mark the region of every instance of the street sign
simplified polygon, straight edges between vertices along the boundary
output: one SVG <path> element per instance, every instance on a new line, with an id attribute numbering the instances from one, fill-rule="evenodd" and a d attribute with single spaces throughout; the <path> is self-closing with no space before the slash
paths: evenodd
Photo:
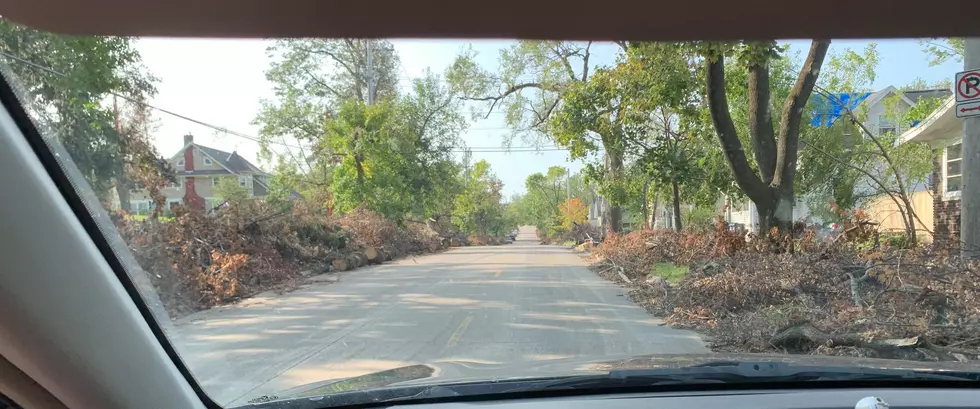
<path id="1" fill-rule="evenodd" d="M 980 70 L 973 70 L 956 73 L 955 80 L 956 102 L 959 103 L 968 102 L 976 100 L 980 100 Z"/>
<path id="2" fill-rule="evenodd" d="M 961 104 L 957 104 L 955 108 L 956 112 L 956 117 L 961 118 L 965 118 L 969 117 L 980 116 L 980 100 L 977 101 L 969 102 Z"/>

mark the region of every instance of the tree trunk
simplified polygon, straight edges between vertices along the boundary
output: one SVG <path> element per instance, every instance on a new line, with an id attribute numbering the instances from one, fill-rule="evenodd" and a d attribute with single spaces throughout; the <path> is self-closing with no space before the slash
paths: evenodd
<path id="1" fill-rule="evenodd" d="M 361 154 L 354 154 L 355 167 L 357 172 L 357 183 L 359 188 L 363 188 L 365 176 L 365 172 L 363 166 L 363 159 Z"/>
<path id="2" fill-rule="evenodd" d="M 818 77 L 819 72 L 830 44 L 830 40 L 814 40 L 796 81 L 783 106 L 778 136 L 775 140 L 769 109 L 769 66 L 767 61 L 754 61 L 750 63 L 749 76 L 749 111 L 750 137 L 754 145 L 756 161 L 762 175 L 755 173 L 749 163 L 732 119 L 726 93 L 725 68 L 725 56 L 719 52 L 706 54 L 706 85 L 708 109 L 721 146 L 738 186 L 752 201 L 757 207 L 761 235 L 767 235 L 773 226 L 786 233 L 791 233 L 794 195 L 793 185 L 797 164 L 799 136 L 803 112 Z"/>
<path id="3" fill-rule="evenodd" d="M 672 180 L 673 200 L 673 207 L 675 230 L 680 232 L 682 229 L 682 222 L 680 204 L 679 189 L 679 185 L 676 180 Z"/>
<path id="4" fill-rule="evenodd" d="M 119 209 L 128 213 L 132 211 L 130 200 L 130 195 L 131 189 L 130 185 L 123 174 L 117 180 L 116 186 L 116 191 L 119 201 Z"/>
<path id="5" fill-rule="evenodd" d="M 650 180 L 649 176 L 644 183 L 642 197 L 642 211 L 644 223 L 644 229 L 648 230 L 652 228 L 650 221 L 650 215 L 648 199 L 648 195 Z"/>
<path id="6" fill-rule="evenodd" d="M 654 228 L 657 214 L 659 206 L 659 196 L 655 195 L 654 196 L 654 200 L 653 204 L 649 223 L 652 230 Z"/>
<path id="7" fill-rule="evenodd" d="M 620 205 L 614 204 L 607 198 L 604 202 L 604 218 L 606 222 L 606 229 L 608 233 L 619 233 L 622 229 L 622 209 Z M 621 154 L 613 152 L 607 148 L 605 165 L 607 175 L 605 176 L 615 178 L 622 172 L 623 162 Z"/>

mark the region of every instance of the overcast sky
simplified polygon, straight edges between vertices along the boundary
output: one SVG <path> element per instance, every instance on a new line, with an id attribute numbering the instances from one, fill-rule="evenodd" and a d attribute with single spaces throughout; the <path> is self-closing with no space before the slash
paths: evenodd
<path id="1" fill-rule="evenodd" d="M 158 93 L 151 104 L 206 123 L 257 137 L 259 128 L 250 124 L 258 111 L 260 98 L 272 98 L 270 87 L 263 74 L 270 64 L 265 52 L 267 42 L 260 40 L 206 40 L 153 38 L 139 40 L 137 46 L 148 69 L 159 78 Z M 889 85 L 900 86 L 921 78 L 930 82 L 951 78 L 960 67 L 957 63 L 950 62 L 938 67 L 929 67 L 927 58 L 915 40 L 878 41 L 881 58 L 875 88 L 879 89 Z M 182 144 L 182 135 L 192 132 L 196 141 L 207 146 L 238 153 L 267 169 L 268 165 L 257 162 L 258 143 L 244 138 L 221 133 L 210 128 L 158 112 L 159 127 L 154 136 L 157 148 L 166 156 L 172 155 Z M 582 164 L 568 161 L 567 152 L 490 152 L 473 154 L 476 160 L 486 159 L 504 183 L 506 195 L 523 191 L 524 180 L 532 173 L 545 171 L 549 166 L 565 166 L 577 171 Z M 401 61 L 403 86 L 408 86 L 410 79 L 421 76 L 425 68 L 441 73 L 470 41 L 393 40 Z M 492 115 L 487 119 L 474 122 L 463 138 L 469 147 L 500 147 L 506 130 L 502 115 Z M 508 41 L 479 41 L 472 44 L 480 54 L 479 62 L 489 69 L 495 69 L 499 50 L 509 45 Z M 601 65 L 613 63 L 615 48 L 610 45 L 594 47 L 594 62 Z M 834 42 L 831 52 L 847 47 L 863 49 L 867 41 Z M 809 42 L 792 41 L 792 49 L 805 51 Z M 515 141 L 513 146 L 522 146 L 523 142 Z"/>

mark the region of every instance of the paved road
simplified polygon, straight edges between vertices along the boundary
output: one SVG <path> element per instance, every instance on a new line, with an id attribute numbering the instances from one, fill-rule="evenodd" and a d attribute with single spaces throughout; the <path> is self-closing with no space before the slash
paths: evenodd
<path id="1" fill-rule="evenodd" d="M 243 404 L 249 399 L 315 381 L 359 375 L 412 364 L 449 360 L 483 363 L 511 363 L 577 357 L 708 352 L 694 333 L 668 328 L 626 299 L 622 288 L 601 279 L 587 269 L 579 256 L 562 247 L 537 245 L 532 228 L 523 228 L 516 243 L 504 246 L 455 248 L 447 252 L 343 273 L 337 283 L 313 283 L 288 294 L 257 297 L 236 305 L 212 309 L 181 319 L 176 326 L 179 351 L 210 395 L 220 404 Z"/>

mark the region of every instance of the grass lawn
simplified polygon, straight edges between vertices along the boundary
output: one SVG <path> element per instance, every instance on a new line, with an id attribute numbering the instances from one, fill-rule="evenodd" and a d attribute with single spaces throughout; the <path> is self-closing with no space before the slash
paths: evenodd
<path id="1" fill-rule="evenodd" d="M 653 264 L 651 271 L 651 275 L 663 277 L 669 284 L 678 284 L 688 273 L 690 269 L 686 266 L 679 266 L 672 263 L 662 262 Z"/>
<path id="2" fill-rule="evenodd" d="M 135 221 L 145 221 L 150 217 L 147 215 L 140 215 L 130 214 L 132 215 L 127 215 L 127 219 Z M 161 216 L 157 218 L 162 222 L 169 222 L 175 219 L 171 216 Z"/>

